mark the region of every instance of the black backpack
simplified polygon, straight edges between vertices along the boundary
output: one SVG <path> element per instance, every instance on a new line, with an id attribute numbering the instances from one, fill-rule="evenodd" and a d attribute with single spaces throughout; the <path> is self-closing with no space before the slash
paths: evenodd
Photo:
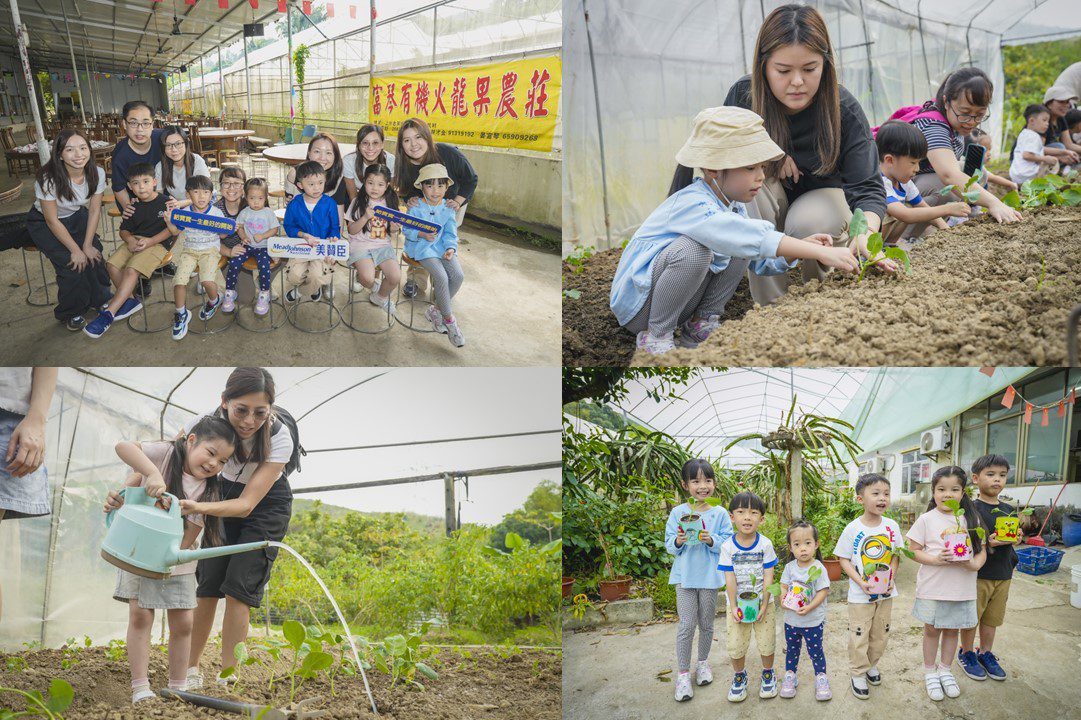
<path id="1" fill-rule="evenodd" d="M 274 406 L 273 410 L 275 418 L 271 428 L 272 435 L 277 433 L 283 424 L 288 428 L 293 442 L 293 449 L 292 454 L 283 471 L 283 476 L 288 477 L 294 472 L 299 472 L 301 468 L 300 457 L 308 454 L 300 443 L 297 422 L 289 412 L 278 406 Z"/>

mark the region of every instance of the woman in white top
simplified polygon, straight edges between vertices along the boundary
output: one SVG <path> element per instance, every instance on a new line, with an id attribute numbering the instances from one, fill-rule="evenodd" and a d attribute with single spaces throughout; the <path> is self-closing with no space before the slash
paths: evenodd
<path id="1" fill-rule="evenodd" d="M 111 298 L 109 277 L 106 270 L 100 240 L 95 232 L 99 224 L 103 193 L 107 187 L 104 170 L 95 164 L 89 139 L 80 129 L 64 129 L 53 142 L 50 160 L 39 170 L 35 187 L 35 202 L 27 214 L 27 229 L 35 245 L 52 263 L 56 272 L 58 301 L 54 311 L 55 317 L 71 331 L 81 330 L 86 324 L 85 313 L 92 308 L 99 308 Z"/>
<path id="2" fill-rule="evenodd" d="M 358 195 L 358 179 L 364 178 L 364 172 L 370 165 L 381 164 L 387 166 L 393 174 L 395 156 L 385 152 L 385 134 L 381 126 L 373 124 L 365 124 L 358 130 L 356 138 L 356 151 L 346 154 L 343 159 L 343 175 L 349 198 L 350 204 Z"/>
<path id="3" fill-rule="evenodd" d="M 210 178 L 209 168 L 203 158 L 192 151 L 189 138 L 179 127 L 171 126 L 164 129 L 160 136 L 162 159 L 155 167 L 155 178 L 158 184 L 158 190 L 174 201 L 186 203 L 188 199 L 185 188 L 188 176 L 201 175 Z"/>

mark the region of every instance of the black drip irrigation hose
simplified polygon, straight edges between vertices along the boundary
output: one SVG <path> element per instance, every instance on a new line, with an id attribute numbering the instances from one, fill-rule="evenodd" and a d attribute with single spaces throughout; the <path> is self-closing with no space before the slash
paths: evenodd
<path id="1" fill-rule="evenodd" d="M 1081 303 L 1072 310 L 1067 325 L 1067 342 L 1068 364 L 1073 367 L 1081 366 L 1081 353 L 1079 353 L 1078 340 L 1078 329 L 1081 324 Z"/>

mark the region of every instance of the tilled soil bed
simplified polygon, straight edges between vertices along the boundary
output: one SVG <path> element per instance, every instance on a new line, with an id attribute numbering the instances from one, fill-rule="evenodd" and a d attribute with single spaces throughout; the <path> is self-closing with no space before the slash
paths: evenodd
<path id="1" fill-rule="evenodd" d="M 445 720 L 504 719 L 557 720 L 561 715 L 561 659 L 557 651 L 525 650 L 501 654 L 483 649 L 442 649 L 433 661 L 439 680 L 422 679 L 425 691 L 390 686 L 389 677 L 373 670 L 367 670 L 380 717 L 389 720 Z M 63 714 L 67 720 L 140 720 L 144 718 L 187 720 L 242 717 L 173 700 L 155 699 L 131 706 L 130 675 L 126 661 L 107 660 L 103 647 L 80 651 L 78 664 L 63 671 L 59 650 L 39 650 L 14 654 L 24 659 L 27 667 L 21 672 L 11 670 L 3 660 L 13 655 L 0 655 L 0 687 L 47 691 L 52 678 L 64 679 L 74 687 L 75 701 Z M 323 677 L 305 682 L 297 692 L 296 700 L 318 696 L 322 701 L 314 707 L 327 710 L 326 719 L 374 718 L 360 678 L 338 676 L 334 682 L 335 694 L 332 698 L 329 684 Z M 254 665 L 243 670 L 239 695 L 213 682 L 196 693 L 283 708 L 288 705 L 289 679 L 275 681 L 273 694 L 267 691 L 268 670 Z M 166 654 L 155 645 L 151 656 L 150 677 L 153 689 L 167 685 Z M 23 709 L 23 698 L 9 692 L 0 694 L 0 708 Z M 204 675 L 213 679 L 214 670 L 204 661 Z M 277 668 L 279 679 L 288 667 Z"/>
<path id="2" fill-rule="evenodd" d="M 635 336 L 619 326 L 609 307 L 609 297 L 612 279 L 617 268 L 622 250 L 618 248 L 597 253 L 587 261 L 581 273 L 576 274 L 568 263 L 563 263 L 563 288 L 578 290 L 582 296 L 576 299 L 563 297 L 563 311 L 562 362 L 564 366 L 627 366 L 630 362 L 635 350 Z M 725 320 L 734 320 L 744 316 L 753 306 L 748 283 L 744 280 L 726 306 Z"/>
<path id="3" fill-rule="evenodd" d="M 911 272 L 895 278 L 872 274 L 857 285 L 855 277 L 833 273 L 824 281 L 795 286 L 773 306 L 752 309 L 740 319 L 730 319 L 696 350 L 676 350 L 658 357 L 636 352 L 630 364 L 760 366 L 1004 365 L 1021 366 L 1065 365 L 1067 361 L 1066 335 L 1068 314 L 1081 300 L 1081 208 L 1044 208 L 1026 212 L 1024 222 L 1002 226 L 985 216 L 927 238 L 911 252 Z M 564 364 L 568 358 L 568 335 L 582 348 L 601 348 L 604 336 L 583 333 L 600 322 L 614 323 L 605 305 L 601 320 L 571 324 L 564 301 Z M 607 298 L 607 284 L 593 274 L 592 259 L 583 275 L 590 276 Z"/>

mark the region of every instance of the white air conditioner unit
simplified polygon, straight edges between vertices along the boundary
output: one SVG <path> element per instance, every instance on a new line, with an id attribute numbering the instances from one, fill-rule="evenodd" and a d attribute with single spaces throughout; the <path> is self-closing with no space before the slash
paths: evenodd
<path id="1" fill-rule="evenodd" d="M 885 473 L 886 458 L 880 455 L 877 455 L 870 459 L 870 473 L 881 474 Z"/>
<path id="2" fill-rule="evenodd" d="M 934 454 L 946 451 L 950 447 L 952 438 L 949 428 L 945 425 L 940 426 L 924 431 L 921 436 L 920 447 L 921 454 L 927 455 Z"/>

